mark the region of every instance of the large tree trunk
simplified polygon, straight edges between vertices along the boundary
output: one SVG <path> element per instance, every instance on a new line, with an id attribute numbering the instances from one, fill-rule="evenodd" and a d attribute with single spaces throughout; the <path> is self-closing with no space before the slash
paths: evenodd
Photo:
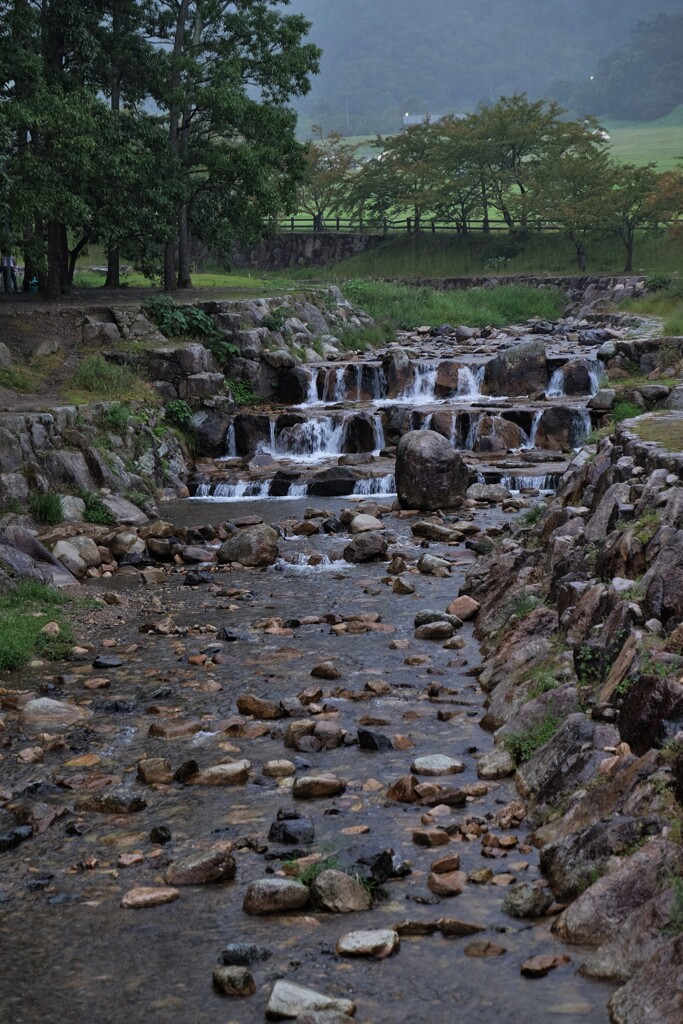
<path id="1" fill-rule="evenodd" d="M 175 28 L 174 43 L 172 58 L 173 62 L 170 83 L 170 91 L 173 98 L 169 108 L 169 146 L 172 162 L 175 162 L 180 153 L 180 120 L 183 108 L 176 98 L 181 82 L 181 60 L 185 47 L 185 34 L 189 8 L 189 0 L 180 0 Z M 169 220 L 169 228 L 173 233 L 174 239 L 166 243 L 164 250 L 164 291 L 172 291 L 176 286 L 176 255 L 178 239 L 179 218 L 177 214 Z"/>
<path id="2" fill-rule="evenodd" d="M 189 222 L 189 213 L 187 204 L 184 204 L 181 208 L 179 216 L 179 230 L 178 237 L 179 241 L 178 252 L 178 272 L 177 285 L 179 289 L 187 289 L 192 287 L 192 283 L 190 273 L 190 245 Z"/>
<path id="3" fill-rule="evenodd" d="M 626 235 L 625 241 L 626 249 L 626 264 L 624 270 L 625 274 L 632 272 L 634 249 L 634 229 L 629 229 Z"/>
<path id="4" fill-rule="evenodd" d="M 119 61 L 118 41 L 122 30 L 122 23 L 121 10 L 118 3 L 113 3 L 112 8 L 112 29 L 113 51 L 110 74 L 110 81 L 111 101 L 110 108 L 115 117 L 120 113 L 121 95 L 121 69 Z M 120 288 L 120 256 L 118 246 L 110 242 L 107 252 L 107 273 L 104 287 L 113 288 Z"/>
<path id="5" fill-rule="evenodd" d="M 117 245 L 110 245 L 108 249 L 107 260 L 107 273 L 104 287 L 113 288 L 120 288 L 120 254 Z"/>
<path id="6" fill-rule="evenodd" d="M 48 268 L 45 289 L 46 297 L 51 300 L 59 298 L 61 294 L 68 290 L 68 251 L 65 225 L 55 219 L 47 222 L 47 246 Z"/>
<path id="7" fill-rule="evenodd" d="M 577 265 L 580 272 L 585 272 L 586 268 L 586 255 L 584 241 L 574 241 L 577 258 Z"/>

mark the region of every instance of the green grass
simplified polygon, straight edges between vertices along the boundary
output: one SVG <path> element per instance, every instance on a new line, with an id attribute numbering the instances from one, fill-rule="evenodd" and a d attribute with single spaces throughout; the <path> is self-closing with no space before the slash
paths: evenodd
<path id="1" fill-rule="evenodd" d="M 472 326 L 501 325 L 524 321 L 534 316 L 552 320 L 559 315 L 566 301 L 560 292 L 550 289 L 533 289 L 518 285 L 511 285 L 489 290 L 477 289 L 449 292 L 422 287 L 374 281 L 352 280 L 343 285 L 344 294 L 350 301 L 362 308 L 376 320 L 389 323 L 399 328 L 410 329 L 423 325 L 437 326 L 444 323 L 458 324 L 465 323 Z"/>
<path id="2" fill-rule="evenodd" d="M 0 669 L 13 670 L 20 668 L 36 655 L 57 660 L 66 656 L 74 643 L 71 629 L 60 610 L 68 600 L 64 595 L 44 585 L 29 581 L 21 581 L 11 593 L 0 598 Z M 56 621 L 60 627 L 60 635 L 49 638 L 40 632 L 48 621 Z"/>
<path id="3" fill-rule="evenodd" d="M 99 354 L 85 356 L 78 366 L 71 380 L 71 387 L 67 393 L 67 398 L 74 402 L 83 401 L 87 402 L 97 398 L 103 399 L 142 400 L 152 401 L 155 397 L 150 385 L 145 382 L 129 367 L 109 363 Z"/>
<path id="4" fill-rule="evenodd" d="M 503 743 L 505 749 L 511 754 L 516 765 L 522 764 L 530 759 L 534 753 L 549 741 L 558 731 L 561 721 L 556 715 L 548 714 L 543 719 L 527 729 L 507 735 Z"/>
<path id="5" fill-rule="evenodd" d="M 683 153 L 683 106 L 680 106 L 664 117 L 652 122 L 620 121 L 609 119 L 603 122 L 605 128 L 610 135 L 608 146 L 612 156 L 620 162 L 641 165 L 655 162 L 659 171 L 675 170 Z"/>
<path id="6" fill-rule="evenodd" d="M 683 451 L 683 420 L 668 416 L 658 416 L 654 415 L 646 416 L 642 416 L 635 425 L 634 430 L 643 440 L 660 443 L 667 451 L 679 452 Z"/>
<path id="7" fill-rule="evenodd" d="M 29 511 L 33 518 L 39 523 L 53 525 L 61 523 L 64 519 L 61 498 L 58 494 L 49 492 L 45 494 L 36 494 L 32 496 L 29 502 Z"/>
<path id="8" fill-rule="evenodd" d="M 288 292 L 292 287 L 285 277 L 274 283 L 270 277 L 261 273 L 252 276 L 247 273 L 234 273 L 224 270 L 202 271 L 191 274 L 193 288 L 202 289 L 224 290 L 227 297 L 237 300 L 242 298 L 269 297 L 273 292 Z M 87 269 L 79 269 L 74 276 L 74 286 L 78 288 L 102 288 L 106 276 Z M 145 288 L 159 288 L 161 282 L 137 272 L 122 276 L 122 282 L 126 287 Z M 92 258 L 88 256 L 88 262 L 92 262 Z"/>

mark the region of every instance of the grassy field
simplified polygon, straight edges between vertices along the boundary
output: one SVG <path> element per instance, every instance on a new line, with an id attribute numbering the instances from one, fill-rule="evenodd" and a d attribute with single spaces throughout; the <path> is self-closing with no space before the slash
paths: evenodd
<path id="1" fill-rule="evenodd" d="M 610 135 L 609 148 L 614 158 L 622 162 L 641 165 L 653 162 L 661 172 L 675 169 L 683 158 L 683 104 L 665 117 L 653 122 L 633 122 L 605 120 L 603 125 Z"/>

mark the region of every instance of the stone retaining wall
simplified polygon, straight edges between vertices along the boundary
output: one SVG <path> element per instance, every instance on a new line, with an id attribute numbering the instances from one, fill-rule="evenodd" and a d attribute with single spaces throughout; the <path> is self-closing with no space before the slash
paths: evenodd
<path id="1" fill-rule="evenodd" d="M 321 267 L 347 259 L 354 255 L 377 247 L 387 240 L 387 236 L 358 233 L 293 233 L 277 234 L 254 245 L 237 250 L 232 256 L 233 267 L 263 270 L 283 270 L 301 267 Z"/>

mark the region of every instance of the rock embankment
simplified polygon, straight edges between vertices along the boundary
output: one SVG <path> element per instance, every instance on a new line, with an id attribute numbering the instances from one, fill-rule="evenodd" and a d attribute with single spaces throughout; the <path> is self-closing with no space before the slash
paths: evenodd
<path id="1" fill-rule="evenodd" d="M 639 438 L 637 419 L 621 425 L 614 436 L 578 453 L 547 507 L 515 529 L 470 571 L 464 591 L 482 604 L 476 627 L 485 655 L 478 682 L 488 695 L 483 725 L 494 733 L 496 747 L 479 769 L 501 777 L 514 771 L 518 792 L 524 800 L 543 869 L 559 902 L 567 905 L 552 928 L 565 942 L 595 946 L 580 968 L 584 975 L 624 983 L 609 1003 L 613 1024 L 680 1021 L 682 1012 L 683 971 L 680 958 L 683 791 L 683 459 Z M 674 412 L 671 430 L 680 425 Z"/>

